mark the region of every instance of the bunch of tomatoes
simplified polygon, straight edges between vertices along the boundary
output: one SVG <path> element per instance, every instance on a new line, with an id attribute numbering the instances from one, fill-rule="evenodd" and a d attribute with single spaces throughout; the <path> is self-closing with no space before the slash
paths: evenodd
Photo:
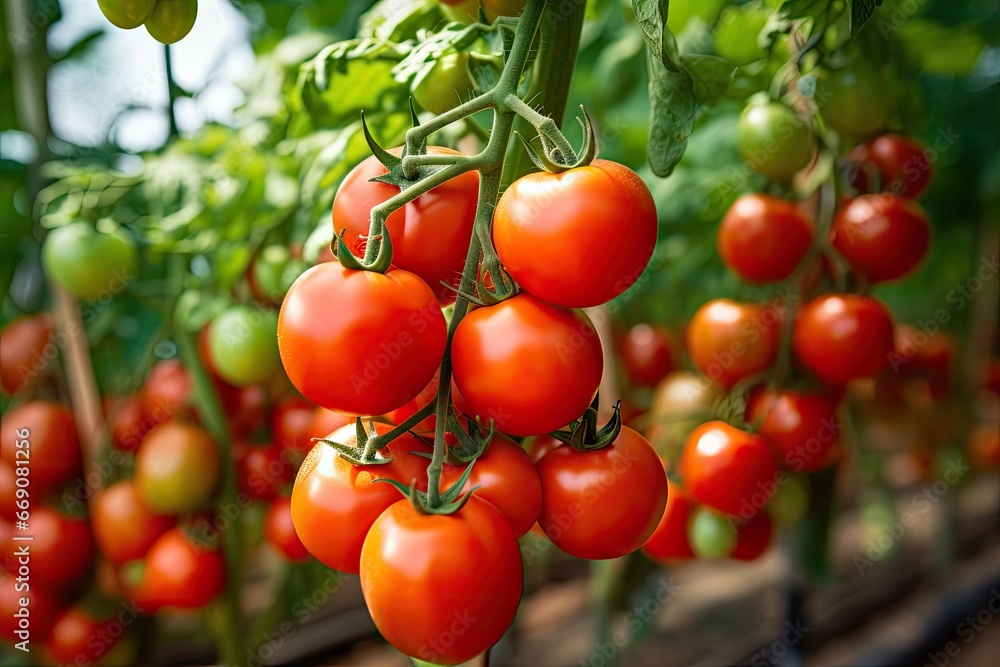
<path id="1" fill-rule="evenodd" d="M 197 16 L 198 0 L 97 0 L 102 12 L 109 22 L 121 29 L 131 30 L 143 25 L 154 39 L 164 44 L 172 44 L 184 38 L 193 27 Z"/>

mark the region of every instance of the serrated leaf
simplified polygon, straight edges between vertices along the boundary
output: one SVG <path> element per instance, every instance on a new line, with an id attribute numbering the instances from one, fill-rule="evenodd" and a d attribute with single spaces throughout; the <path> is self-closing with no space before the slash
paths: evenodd
<path id="1" fill-rule="evenodd" d="M 666 25 L 669 0 L 633 0 L 632 4 L 636 20 L 643 33 L 648 48 L 651 54 L 671 72 L 680 72 L 681 68 L 678 64 L 679 57 L 676 42 L 674 36 Z"/>
<path id="2" fill-rule="evenodd" d="M 648 58 L 649 86 L 651 102 L 650 129 L 648 147 L 648 160 L 653 173 L 661 177 L 669 176 L 683 155 L 692 131 L 697 108 L 692 77 L 686 71 L 672 72 L 650 54 Z"/>

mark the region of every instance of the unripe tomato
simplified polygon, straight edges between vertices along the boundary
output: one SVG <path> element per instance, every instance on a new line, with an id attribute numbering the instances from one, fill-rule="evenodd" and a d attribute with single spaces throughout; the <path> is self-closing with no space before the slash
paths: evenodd
<path id="1" fill-rule="evenodd" d="M 764 437 L 741 430 L 721 421 L 711 421 L 695 429 L 688 439 L 680 464 L 685 485 L 696 500 L 728 515 L 747 519 L 763 509 L 777 487 L 775 479 L 778 471 L 773 453 Z"/>
<path id="2" fill-rule="evenodd" d="M 930 225 L 927 215 L 920 205 L 914 201 L 886 193 L 874 195 L 862 195 L 836 213 L 832 227 L 832 244 L 851 265 L 855 272 L 873 282 L 883 282 L 903 277 L 915 268 L 925 256 L 930 245 Z"/>
<path id="3" fill-rule="evenodd" d="M 49 507 L 33 504 L 29 521 L 32 538 L 30 545 L 30 584 L 33 589 L 37 587 L 54 590 L 72 586 L 81 580 L 91 564 L 93 553 L 93 543 L 88 522 L 84 519 L 71 517 Z M 17 559 L 12 557 L 6 562 L 11 573 L 17 571 Z"/>
<path id="4" fill-rule="evenodd" d="M 715 50 L 717 54 L 738 66 L 743 66 L 766 57 L 767 51 L 758 44 L 758 37 L 768 21 L 768 12 L 760 7 L 742 6 L 744 7 L 727 7 L 721 14 L 715 33 Z"/>
<path id="5" fill-rule="evenodd" d="M 432 291 L 418 276 L 400 269 L 390 270 L 384 274 L 346 269 L 338 263 L 326 263 L 311 268 L 296 281 L 283 302 L 279 317 L 278 338 L 281 358 L 289 378 L 302 395 L 318 405 L 340 412 L 363 415 L 380 415 L 400 407 L 418 395 L 437 371 L 445 349 L 447 334 L 444 318 Z"/>
<path id="6" fill-rule="evenodd" d="M 619 355 L 630 384 L 637 387 L 653 387 L 676 367 L 670 334 L 663 328 L 657 325 L 639 324 L 630 328 L 619 344 Z"/>
<path id="7" fill-rule="evenodd" d="M 120 292 L 136 275 L 137 254 L 134 245 L 121 231 L 110 234 L 100 233 L 90 223 L 76 222 L 51 230 L 43 243 L 42 260 L 46 273 L 69 293 L 82 300 L 107 299 Z"/>
<path id="8" fill-rule="evenodd" d="M 443 303 L 453 302 L 457 293 L 442 284 L 458 287 L 471 237 L 478 200 L 479 172 L 472 171 L 455 177 L 393 212 L 385 223 L 393 247 L 393 265 L 415 274 L 426 282 L 436 297 Z M 386 168 L 372 155 L 362 162 L 347 175 L 337 191 L 332 210 L 332 220 L 335 233 L 344 235 L 344 241 L 354 254 L 360 256 L 364 254 L 369 232 L 371 208 L 399 194 L 399 187 L 371 180 L 388 172 Z M 428 146 L 427 153 L 434 155 L 459 155 L 456 151 L 444 147 Z M 398 156 L 403 149 L 395 148 L 388 152 Z"/>
<path id="9" fill-rule="evenodd" d="M 757 559 L 768 550 L 774 540 L 774 523 L 768 513 L 762 512 L 737 526 L 736 533 L 736 543 L 730 554 L 733 559 L 744 561 L 752 561 Z"/>
<path id="10" fill-rule="evenodd" d="M 189 33 L 195 24 L 198 6 L 197 0 L 157 0 L 155 7 L 145 23 L 146 29 L 153 38 L 164 44 L 172 44 L 179 41 Z"/>
<path id="11" fill-rule="evenodd" d="M 635 172 L 618 163 L 597 159 L 589 165 L 560 173 L 538 172 L 522 177 L 509 186 L 499 201 L 494 215 L 492 236 L 499 258 L 510 275 L 525 291 L 552 304 L 568 307 L 591 307 L 610 301 L 634 284 L 648 264 L 656 244 L 658 223 L 655 204 L 649 189 Z"/>
<path id="12" fill-rule="evenodd" d="M 128 591 L 145 611 L 152 612 L 164 607 L 183 609 L 199 609 L 209 604 L 223 591 L 226 579 L 226 564 L 221 550 L 202 548 L 194 544 L 180 528 L 174 528 L 159 537 L 146 554 L 141 581 L 133 590 Z"/>
<path id="13" fill-rule="evenodd" d="M 440 665 L 453 665 L 469 660 L 491 648 L 501 637 L 512 622 L 520 600 L 523 578 L 520 550 L 509 525 L 500 513 L 488 503 L 473 496 L 457 513 L 446 516 L 420 513 L 406 500 L 398 500 L 374 522 L 362 548 L 360 573 L 362 592 L 373 621 L 385 639 L 402 653 Z M 401 591 L 410 599 L 421 601 L 420 613 L 414 614 L 411 607 L 400 603 Z"/>
<path id="14" fill-rule="evenodd" d="M 51 655 L 59 665 L 80 664 L 90 665 L 96 662 L 114 647 L 121 635 L 106 632 L 111 619 L 97 619 L 81 607 L 74 607 L 61 613 L 54 621 L 46 644 Z"/>
<path id="15" fill-rule="evenodd" d="M 452 52 L 443 55 L 435 61 L 434 65 L 422 73 L 413 83 L 412 91 L 414 100 L 424 109 L 435 114 L 442 114 L 454 108 L 472 96 L 474 92 L 474 83 L 469 71 L 469 54 L 462 52 Z"/>
<path id="16" fill-rule="evenodd" d="M 73 416 L 67 408 L 57 403 L 46 401 L 33 401 L 19 405 L 4 414 L 0 431 L 0 445 L 3 460 L 16 471 L 19 462 L 28 461 L 27 467 L 31 496 L 36 498 L 68 481 L 80 471 L 81 463 L 80 445 Z"/>
<path id="17" fill-rule="evenodd" d="M 693 510 L 688 528 L 691 547 L 696 556 L 703 559 L 724 558 L 730 556 L 737 545 L 737 533 L 730 519 L 706 506 L 698 506 Z"/>
<path id="18" fill-rule="evenodd" d="M 261 249 L 251 264 L 247 277 L 254 298 L 259 301 L 275 304 L 280 304 L 288 290 L 298 276 L 305 270 L 306 266 L 302 260 L 295 257 L 290 249 L 283 245 L 270 245 Z"/>
<path id="19" fill-rule="evenodd" d="M 266 540 L 286 559 L 292 562 L 302 562 L 308 560 L 310 554 L 297 535 L 293 523 L 290 498 L 282 496 L 273 500 L 269 506 L 264 518 L 264 535 Z"/>
<path id="20" fill-rule="evenodd" d="M 296 532 L 310 553 L 330 568 L 347 573 L 358 573 L 362 544 L 372 525 L 381 513 L 400 498 L 399 491 L 387 483 L 374 483 L 379 479 L 391 479 L 409 485 L 415 479 L 425 479 L 427 460 L 409 452 L 426 450 L 426 446 L 413 435 L 405 434 L 393 440 L 381 453 L 386 457 L 392 456 L 393 460 L 383 465 L 356 466 L 340 456 L 335 449 L 322 443 L 316 444 L 299 469 L 291 496 L 291 511 Z M 354 425 L 349 425 L 331 435 L 329 439 L 350 446 L 356 444 L 356 430 Z M 381 434 L 391 430 L 391 426 L 376 424 L 377 432 Z"/>
<path id="21" fill-rule="evenodd" d="M 812 244 L 814 233 L 812 220 L 802 209 L 789 202 L 764 194 L 746 194 L 736 200 L 723 218 L 717 237 L 718 250 L 726 266 L 742 279 L 751 283 L 778 282 L 787 279 L 801 262 Z"/>
<path id="22" fill-rule="evenodd" d="M 154 513 L 166 516 L 192 512 L 201 508 L 209 501 L 219 480 L 220 468 L 219 454 L 215 444 L 206 432 L 194 425 L 177 422 L 168 422 L 157 427 L 148 434 L 135 457 L 135 483 L 142 503 Z"/>
<path id="23" fill-rule="evenodd" d="M 843 385 L 854 379 L 875 376 L 887 366 L 894 347 L 893 319 L 884 304 L 874 298 L 844 294 L 829 294 L 808 302 L 799 313 L 794 324 L 792 341 L 796 355 L 817 378 L 828 384 Z"/>
<path id="24" fill-rule="evenodd" d="M 668 490 L 666 506 L 662 518 L 652 534 L 642 548 L 644 554 L 659 564 L 667 564 L 691 559 L 695 557 L 688 535 L 688 526 L 691 515 L 697 504 L 685 489 L 671 482 L 668 477 Z"/>
<path id="25" fill-rule="evenodd" d="M 118 564 L 143 557 L 156 539 L 175 525 L 176 521 L 173 517 L 160 516 L 145 508 L 133 481 L 123 480 L 108 487 L 96 495 L 91 505 L 91 520 L 94 537 L 98 548 L 105 557 L 112 562 Z"/>
<path id="26" fill-rule="evenodd" d="M 12 644 L 23 640 L 16 631 L 30 629 L 31 641 L 43 642 L 47 639 L 61 603 L 55 595 L 38 585 L 31 585 L 28 591 L 18 590 L 23 586 L 18 584 L 15 576 L 2 576 L 0 580 L 0 637 Z M 25 597 L 28 601 L 30 618 L 27 622 L 27 627 L 22 626 L 16 614 L 25 607 L 21 602 Z M 4 544 L 10 544 L 9 540 L 4 540 Z"/>
<path id="27" fill-rule="evenodd" d="M 0 389 L 8 395 L 13 395 L 23 388 L 28 391 L 46 376 L 53 358 L 47 358 L 49 351 L 48 347 L 52 338 L 53 326 L 47 315 L 27 315 L 16 318 L 3 327 L 0 337 Z"/>
<path id="28" fill-rule="evenodd" d="M 566 445 L 549 452 L 536 464 L 542 484 L 542 508 L 538 522 L 548 537 L 561 549 L 574 556 L 593 560 L 615 558 L 631 553 L 644 545 L 662 518 L 668 495 L 666 476 L 661 463 L 651 445 L 639 434 L 630 428 L 623 426 L 619 435 L 611 445 L 597 450 L 579 452 Z"/>
<path id="29" fill-rule="evenodd" d="M 115 26 L 124 29 L 133 29 L 143 24 L 151 14 L 156 4 L 156 0 L 98 0 L 99 7 L 107 19 Z"/>
<path id="30" fill-rule="evenodd" d="M 236 305 L 221 313 L 212 323 L 209 342 L 213 364 L 222 379 L 235 386 L 244 386 L 265 380 L 275 373 L 279 365 L 279 357 L 277 343 L 277 314 L 274 310 L 258 309 L 244 305 Z"/>
<path id="31" fill-rule="evenodd" d="M 790 108 L 780 102 L 769 102 L 762 104 L 751 103 L 741 114 L 738 127 L 740 153 L 752 168 L 772 181 L 783 183 L 788 181 L 811 161 L 815 146 L 815 141 L 810 127 Z"/>
<path id="32" fill-rule="evenodd" d="M 809 481 L 806 475 L 796 473 L 788 476 L 784 484 L 780 484 L 777 491 L 767 505 L 767 511 L 774 520 L 781 524 L 788 525 L 793 525 L 802 520 L 808 510 L 809 498 Z"/>
<path id="33" fill-rule="evenodd" d="M 485 424 L 493 420 L 498 430 L 517 436 L 539 435 L 559 429 L 579 418 L 590 404 L 598 389 L 603 371 L 603 354 L 597 333 L 589 319 L 582 313 L 550 305 L 525 292 L 496 305 L 474 310 L 463 319 L 455 332 L 451 350 L 455 383 L 475 417 Z"/>
<path id="34" fill-rule="evenodd" d="M 929 161 L 926 146 L 916 138 L 898 134 L 885 134 L 855 148 L 850 155 L 854 174 L 852 185 L 862 193 L 871 192 L 871 184 L 868 170 L 874 168 L 881 177 L 881 191 L 916 200 L 925 192 L 933 176 L 933 167 Z"/>
<path id="35" fill-rule="evenodd" d="M 692 361 L 701 372 L 728 389 L 742 379 L 761 372 L 772 364 L 778 352 L 780 336 L 780 315 L 775 304 L 769 307 L 755 304 L 743 304 L 724 299 L 719 299 L 710 302 L 701 307 L 692 318 L 687 330 L 687 348 Z"/>
<path id="36" fill-rule="evenodd" d="M 826 124 L 841 135 L 852 136 L 863 136 L 877 131 L 885 127 L 892 109 L 891 89 L 881 73 L 859 57 L 855 57 L 848 65 L 840 69 L 823 72 L 814 95 L 821 115 Z"/>
<path id="37" fill-rule="evenodd" d="M 837 420 L 835 403 L 822 394 L 801 393 L 790 390 L 775 391 L 761 388 L 751 392 L 746 411 L 746 422 L 758 425 L 757 432 L 774 444 L 781 458 L 780 464 L 789 469 L 804 472 L 817 472 L 829 466 L 831 453 L 837 444 L 842 426 Z"/>

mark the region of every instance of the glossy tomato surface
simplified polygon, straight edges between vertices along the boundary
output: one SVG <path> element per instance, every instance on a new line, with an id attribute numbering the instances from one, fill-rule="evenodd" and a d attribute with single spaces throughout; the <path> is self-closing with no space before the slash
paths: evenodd
<path id="1" fill-rule="evenodd" d="M 638 387 L 652 387 L 675 368 L 676 364 L 671 335 L 664 328 L 657 325 L 639 324 L 630 328 L 619 344 L 619 355 L 627 376 L 632 385 Z"/>
<path id="2" fill-rule="evenodd" d="M 299 397 L 290 397 L 279 402 L 275 407 L 271 421 L 272 438 L 276 446 L 294 451 L 307 452 L 313 447 L 312 437 L 324 437 L 337 428 L 344 425 L 343 423 L 320 436 L 313 435 L 311 431 L 313 421 L 316 417 L 317 409 L 315 405 Z"/>
<path id="3" fill-rule="evenodd" d="M 147 435 L 135 458 L 135 482 L 141 501 L 154 513 L 167 516 L 190 512 L 200 509 L 208 503 L 220 479 L 220 459 L 218 449 L 208 434 L 198 426 L 179 422 L 168 422 L 159 426 Z"/>
<path id="4" fill-rule="evenodd" d="M 912 199 L 919 199 L 930 184 L 933 174 L 933 167 L 928 158 L 928 148 L 916 138 L 898 134 L 883 134 L 855 148 L 850 155 L 855 171 L 852 185 L 863 193 L 874 191 L 876 177 L 881 181 L 881 191 Z"/>
<path id="5" fill-rule="evenodd" d="M 843 426 L 836 416 L 836 404 L 825 395 L 784 390 L 759 389 L 751 392 L 746 411 L 747 422 L 757 425 L 757 432 L 775 445 L 783 466 L 794 471 L 817 472 L 826 468 L 830 463 L 831 453 L 836 446 Z"/>
<path id="6" fill-rule="evenodd" d="M 518 436 L 539 435 L 559 429 L 579 418 L 590 404 L 599 386 L 603 370 L 603 353 L 597 333 L 589 319 L 582 313 L 550 305 L 526 293 L 522 293 L 499 304 L 474 310 L 464 318 L 456 330 L 451 349 L 455 383 L 472 412 L 486 425 L 492 419 L 499 431 Z"/>
<path id="7" fill-rule="evenodd" d="M 889 194 L 859 196 L 838 212 L 832 224 L 832 244 L 849 263 L 855 272 L 873 282 L 891 281 L 907 275 L 922 261 L 930 246 L 930 223 L 927 215 L 920 205 L 911 200 Z"/>
<path id="8" fill-rule="evenodd" d="M 223 554 L 219 549 L 202 548 L 194 543 L 180 528 L 174 528 L 165 533 L 156 540 L 146 554 L 141 582 L 132 592 L 139 606 L 147 612 L 153 612 L 163 607 L 183 609 L 196 609 L 206 606 L 222 592 L 226 579 L 226 567 Z"/>
<path id="9" fill-rule="evenodd" d="M 0 445 L 2 449 L 2 459 L 16 471 L 19 463 L 28 466 L 29 473 L 28 477 L 32 496 L 38 500 L 43 494 L 70 480 L 80 472 L 81 462 L 80 445 L 73 416 L 66 407 L 52 401 L 31 401 L 5 412 L 0 429 Z"/>
<path id="10" fill-rule="evenodd" d="M 548 302 L 565 307 L 591 307 L 607 302 L 630 287 L 639 277 L 651 258 L 657 239 L 657 215 L 652 195 L 637 173 L 618 163 L 597 159 L 589 165 L 560 173 L 537 172 L 518 179 L 504 193 L 497 205 L 493 225 L 493 241 L 501 261 L 513 279 L 526 291 Z"/>
<path id="11" fill-rule="evenodd" d="M 118 564 L 143 557 L 156 539 L 176 524 L 176 518 L 157 515 L 144 506 L 133 482 L 128 479 L 112 484 L 95 496 L 91 505 L 91 523 L 96 544 L 101 553 L 112 562 Z"/>
<path id="12" fill-rule="evenodd" d="M 247 495 L 250 499 L 268 501 L 274 499 L 295 476 L 294 458 L 287 450 L 268 444 L 254 444 L 244 441 L 236 441 L 233 446 L 233 454 L 237 478 L 237 487 L 240 492 Z"/>
<path id="13" fill-rule="evenodd" d="M 692 512 L 697 503 L 684 488 L 673 483 L 668 479 L 668 494 L 664 513 L 650 537 L 643 546 L 642 550 L 648 557 L 658 563 L 665 564 L 695 558 L 688 536 L 688 526 Z"/>
<path id="14" fill-rule="evenodd" d="M 762 556 L 769 548 L 773 542 L 775 530 L 773 521 L 767 512 L 762 512 L 737 526 L 737 538 L 736 545 L 731 554 L 732 559 L 744 561 L 753 561 Z"/>
<path id="15" fill-rule="evenodd" d="M 788 278 L 803 259 L 811 246 L 814 234 L 812 220 L 802 209 L 790 202 L 764 194 L 747 194 L 737 199 L 724 216 L 717 237 L 717 245 L 724 263 L 740 278 L 751 283 L 779 282 Z"/>
<path id="16" fill-rule="evenodd" d="M 293 523 L 290 498 L 282 496 L 275 499 L 269 506 L 264 518 L 264 535 L 266 540 L 286 559 L 293 562 L 301 562 L 309 559 L 309 552 L 297 535 Z"/>
<path id="17" fill-rule="evenodd" d="M 762 372 L 773 363 L 777 355 L 780 337 L 781 315 L 775 307 L 756 304 L 739 303 L 725 299 L 718 299 L 705 304 L 693 316 L 688 327 L 686 336 L 688 352 L 694 365 L 703 373 L 727 389 L 743 379 Z"/>

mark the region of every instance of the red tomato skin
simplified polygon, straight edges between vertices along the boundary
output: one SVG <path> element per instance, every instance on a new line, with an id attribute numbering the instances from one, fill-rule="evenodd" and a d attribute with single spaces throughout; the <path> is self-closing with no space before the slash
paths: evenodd
<path id="1" fill-rule="evenodd" d="M 718 299 L 705 304 L 693 316 L 687 329 L 686 337 L 688 352 L 694 365 L 704 374 L 728 390 L 739 381 L 763 371 L 773 363 L 778 353 L 782 313 L 774 306 L 739 303 L 725 299 Z"/>
<path id="2" fill-rule="evenodd" d="M 303 562 L 309 560 L 309 552 L 299 538 L 295 530 L 292 519 L 290 498 L 282 496 L 275 499 L 270 505 L 265 515 L 264 522 L 264 535 L 266 540 L 287 560 L 291 562 Z"/>
<path id="3" fill-rule="evenodd" d="M 616 558 L 638 550 L 647 542 L 661 519 L 667 502 L 668 488 L 664 469 L 655 451 L 643 437 L 630 428 L 623 426 L 617 439 L 609 447 L 581 453 L 566 445 L 549 452 L 536 464 L 542 485 L 543 504 L 538 523 L 546 534 L 560 549 L 573 556 L 594 560 Z"/>
<path id="4" fill-rule="evenodd" d="M 894 353 L 886 373 L 898 373 L 904 377 L 926 380 L 934 398 L 940 399 L 946 395 L 950 389 L 955 344 L 953 338 L 946 332 L 929 333 L 925 330 L 905 324 L 897 324 L 895 330 Z"/>
<path id="5" fill-rule="evenodd" d="M 295 469 L 292 456 L 288 450 L 268 444 L 258 445 L 245 442 L 235 442 L 233 448 L 233 453 L 237 474 L 237 485 L 239 492 L 254 500 L 270 501 L 276 498 L 286 484 L 295 478 Z"/>
<path id="6" fill-rule="evenodd" d="M 52 656 L 59 664 L 76 665 L 84 664 L 89 665 L 97 661 L 114 647 L 121 635 L 115 637 L 105 631 L 110 621 L 97 619 L 81 608 L 75 607 L 62 612 L 54 621 L 47 642 L 47 646 Z"/>
<path id="7" fill-rule="evenodd" d="M 526 291 L 552 304 L 575 308 L 596 306 L 611 300 L 633 285 L 648 264 L 656 245 L 658 221 L 653 197 L 638 174 L 618 163 L 597 159 L 589 165 L 560 173 L 538 172 L 520 178 L 506 190 L 497 205 L 493 223 L 493 241 L 502 264 L 514 280 Z"/>
<path id="8" fill-rule="evenodd" d="M 64 589 L 78 582 L 86 572 L 92 561 L 93 545 L 88 522 L 84 519 L 72 518 L 48 507 L 36 504 L 32 506 L 30 519 L 31 549 L 31 587 L 37 586 L 52 590 Z M 16 572 L 18 564 L 14 558 L 9 558 L 8 569 L 12 572 Z"/>
<path id="9" fill-rule="evenodd" d="M 32 401 L 13 408 L 5 414 L 0 429 L 0 445 L 2 449 L 2 459 L 16 471 L 18 463 L 28 462 L 30 472 L 29 477 L 32 498 L 40 498 L 45 493 L 58 487 L 80 473 L 81 467 L 80 445 L 73 416 L 67 408 L 57 403 L 48 401 Z"/>
<path id="10" fill-rule="evenodd" d="M 408 453 L 427 449 L 413 436 L 404 435 L 394 440 L 382 453 L 386 456 L 392 456 L 394 460 L 386 464 L 358 467 L 340 457 L 332 447 L 318 442 L 298 471 L 291 497 L 291 512 L 296 533 L 313 556 L 332 569 L 351 574 L 358 574 L 362 544 L 371 526 L 382 512 L 401 497 L 399 491 L 388 483 L 374 483 L 375 479 L 389 478 L 409 485 L 413 479 L 423 478 L 427 460 Z M 351 446 L 356 442 L 354 425 L 345 427 L 331 435 L 330 439 Z M 376 423 L 378 433 L 386 433 L 392 427 Z M 338 526 L 336 531 L 331 530 L 331 526 Z"/>
<path id="11" fill-rule="evenodd" d="M 316 444 L 312 439 L 321 438 L 325 438 L 343 427 L 354 423 L 355 419 L 353 417 L 318 406 L 315 410 L 307 433 L 308 437 L 308 449 L 302 451 L 307 454 Z"/>
<path id="12" fill-rule="evenodd" d="M 463 489 L 468 490 L 478 487 L 474 492 L 476 496 L 488 502 L 501 512 L 508 521 L 514 534 L 518 538 L 527 533 L 538 519 L 542 504 L 542 492 L 541 483 L 534 463 L 522 447 L 501 433 L 496 433 L 486 451 L 476 460 L 471 474 Z M 442 488 L 447 488 L 459 480 L 466 466 L 446 465 L 442 477 Z"/>
<path id="13" fill-rule="evenodd" d="M 778 471 L 774 456 L 765 438 L 736 428 L 722 421 L 710 421 L 696 428 L 688 437 L 680 463 L 685 485 L 697 501 L 729 516 L 747 519 L 760 512 L 777 489 L 776 478 Z"/>
<path id="14" fill-rule="evenodd" d="M 335 262 L 312 267 L 298 278 L 286 296 L 279 315 L 278 340 L 281 358 L 289 378 L 304 397 L 323 407 L 341 412 L 362 415 L 380 415 L 400 407 L 418 395 L 437 371 L 445 349 L 447 336 L 446 325 L 438 303 L 428 286 L 417 275 L 398 269 L 383 274 L 367 271 L 352 271 Z"/>
<path id="15" fill-rule="evenodd" d="M 603 351 L 596 331 L 585 314 L 548 304 L 525 292 L 494 306 L 476 309 L 467 315 L 456 329 L 451 350 L 455 383 L 473 415 L 486 425 L 492 418 L 497 429 L 514 436 L 541 435 L 561 428 L 579 418 L 590 404 L 599 386 L 603 370 Z"/>
<path id="16" fill-rule="evenodd" d="M 736 200 L 724 216 L 717 237 L 718 250 L 726 266 L 746 282 L 759 284 L 783 281 L 790 277 L 807 253 L 813 241 L 814 231 L 812 220 L 801 208 L 790 202 L 764 194 L 746 194 Z"/>
<path id="17" fill-rule="evenodd" d="M 671 336 L 664 328 L 656 325 L 639 324 L 630 328 L 619 345 L 619 355 L 630 383 L 636 387 L 654 387 L 664 377 L 676 368 Z"/>
<path id="18" fill-rule="evenodd" d="M 143 414 L 157 425 L 172 419 L 175 415 L 185 413 L 192 391 L 192 381 L 182 363 L 177 359 L 169 359 L 156 362 L 139 392 L 139 398 Z"/>
<path id="19" fill-rule="evenodd" d="M 916 138 L 898 134 L 884 134 L 854 148 L 849 157 L 856 170 L 851 184 L 864 194 L 871 191 L 869 175 L 867 169 L 873 167 L 880 173 L 882 181 L 881 191 L 912 199 L 919 199 L 931 183 L 933 176 L 933 168 L 927 157 L 927 147 Z"/>
<path id="20" fill-rule="evenodd" d="M 455 665 L 483 653 L 498 641 L 512 622 L 520 600 L 523 578 L 520 550 L 509 525 L 502 515 L 487 502 L 473 496 L 458 513 L 448 516 L 419 514 L 407 500 L 398 500 L 378 518 L 365 540 L 361 556 L 361 587 L 370 613 L 379 630 L 389 643 L 405 654 L 441 665 Z M 414 614 L 410 605 L 400 603 L 402 599 L 420 601 L 421 613 Z"/>
<path id="21" fill-rule="evenodd" d="M 0 577 L 0 635 L 6 642 L 15 643 L 23 640 L 15 633 L 19 630 L 30 630 L 31 643 L 42 643 L 48 639 L 52 625 L 58 612 L 60 602 L 54 594 L 37 585 L 31 585 L 29 590 L 25 591 L 16 590 L 17 582 L 14 576 Z M 20 603 L 21 598 L 29 598 L 28 608 L 30 617 L 27 621 L 27 627 L 21 627 L 15 615 L 22 607 Z M 9 545 L 9 540 L 4 543 Z"/>
<path id="22" fill-rule="evenodd" d="M 688 537 L 688 525 L 691 513 L 698 504 L 684 488 L 673 483 L 668 479 L 668 494 L 663 516 L 650 537 L 642 547 L 643 553 L 653 561 L 662 564 L 679 562 L 696 558 Z"/>
<path id="23" fill-rule="evenodd" d="M 844 294 L 829 294 L 810 301 L 801 309 L 794 324 L 792 343 L 797 357 L 822 382 L 833 385 L 844 385 L 854 379 L 876 376 L 888 365 L 890 355 L 894 348 L 894 334 L 892 318 L 885 305 L 875 298 Z"/>
<path id="24" fill-rule="evenodd" d="M 272 438 L 276 446 L 292 451 L 307 452 L 313 445 L 311 431 L 312 423 L 316 415 L 316 406 L 310 402 L 298 397 L 290 397 L 281 401 L 276 405 L 272 416 L 271 425 Z"/>
<path id="25" fill-rule="evenodd" d="M 157 424 L 151 419 L 147 418 L 143 412 L 139 398 L 135 395 L 118 397 L 106 397 L 106 413 L 114 447 L 125 452 L 135 452 L 148 432 Z"/>
<path id="26" fill-rule="evenodd" d="M 773 521 L 767 512 L 761 512 L 753 517 L 737 525 L 737 543 L 730 557 L 736 560 L 745 561 L 755 561 L 768 550 L 773 542 L 775 531 Z"/>
<path id="27" fill-rule="evenodd" d="M 900 278 L 910 273 L 922 260 L 930 247 L 931 234 L 928 216 L 919 204 L 914 201 L 890 194 L 859 196 L 836 214 L 832 227 L 832 244 L 858 274 L 873 282 L 885 282 Z"/>
<path id="28" fill-rule="evenodd" d="M 143 505 L 133 483 L 129 480 L 124 480 L 111 485 L 96 495 L 91 504 L 91 524 L 96 544 L 101 553 L 113 563 L 118 564 L 143 557 L 157 538 L 176 524 L 176 518 L 156 515 Z"/>
<path id="29" fill-rule="evenodd" d="M 7 521 L 15 521 L 18 508 L 16 504 L 17 498 L 16 474 L 13 468 L 0 459 L 0 519 Z"/>
<path id="30" fill-rule="evenodd" d="M 22 389 L 29 390 L 37 384 L 45 375 L 50 362 L 47 358 L 49 344 L 52 338 L 53 326 L 47 315 L 25 315 L 10 321 L 0 332 L 0 389 L 10 397 Z"/>
<path id="31" fill-rule="evenodd" d="M 150 613 L 165 607 L 180 609 L 199 609 L 209 604 L 222 592 L 227 577 L 225 559 L 220 549 L 203 549 L 193 543 L 180 528 L 173 528 L 159 537 L 146 554 L 142 580 L 137 588 L 131 591 L 139 607 Z"/>
<path id="32" fill-rule="evenodd" d="M 435 400 L 438 389 L 439 378 L 437 373 L 428 384 L 415 398 L 399 408 L 384 415 L 388 422 L 395 425 L 399 425 Z M 436 423 L 436 419 L 433 413 L 416 424 L 410 429 L 417 433 L 433 433 Z"/>
<path id="33" fill-rule="evenodd" d="M 842 427 L 836 416 L 837 405 L 824 395 L 783 390 L 776 391 L 760 388 L 751 392 L 746 411 L 747 422 L 760 425 L 756 432 L 770 441 L 780 455 L 783 467 L 798 472 L 816 473 L 828 467 L 832 452 L 836 446 Z"/>
<path id="34" fill-rule="evenodd" d="M 426 282 L 440 302 L 446 304 L 455 301 L 456 292 L 440 283 L 458 287 L 471 238 L 478 200 L 479 174 L 473 171 L 455 177 L 392 213 L 385 222 L 393 247 L 393 264 L 399 268 L 414 273 Z M 346 231 L 344 239 L 349 249 L 357 256 L 363 256 L 369 231 L 371 209 L 399 193 L 399 187 L 371 180 L 387 173 L 387 169 L 372 155 L 354 168 L 343 181 L 334 200 L 332 218 L 335 234 Z M 450 148 L 428 146 L 428 154 L 461 155 Z M 400 147 L 388 151 L 397 156 L 401 154 Z"/>

